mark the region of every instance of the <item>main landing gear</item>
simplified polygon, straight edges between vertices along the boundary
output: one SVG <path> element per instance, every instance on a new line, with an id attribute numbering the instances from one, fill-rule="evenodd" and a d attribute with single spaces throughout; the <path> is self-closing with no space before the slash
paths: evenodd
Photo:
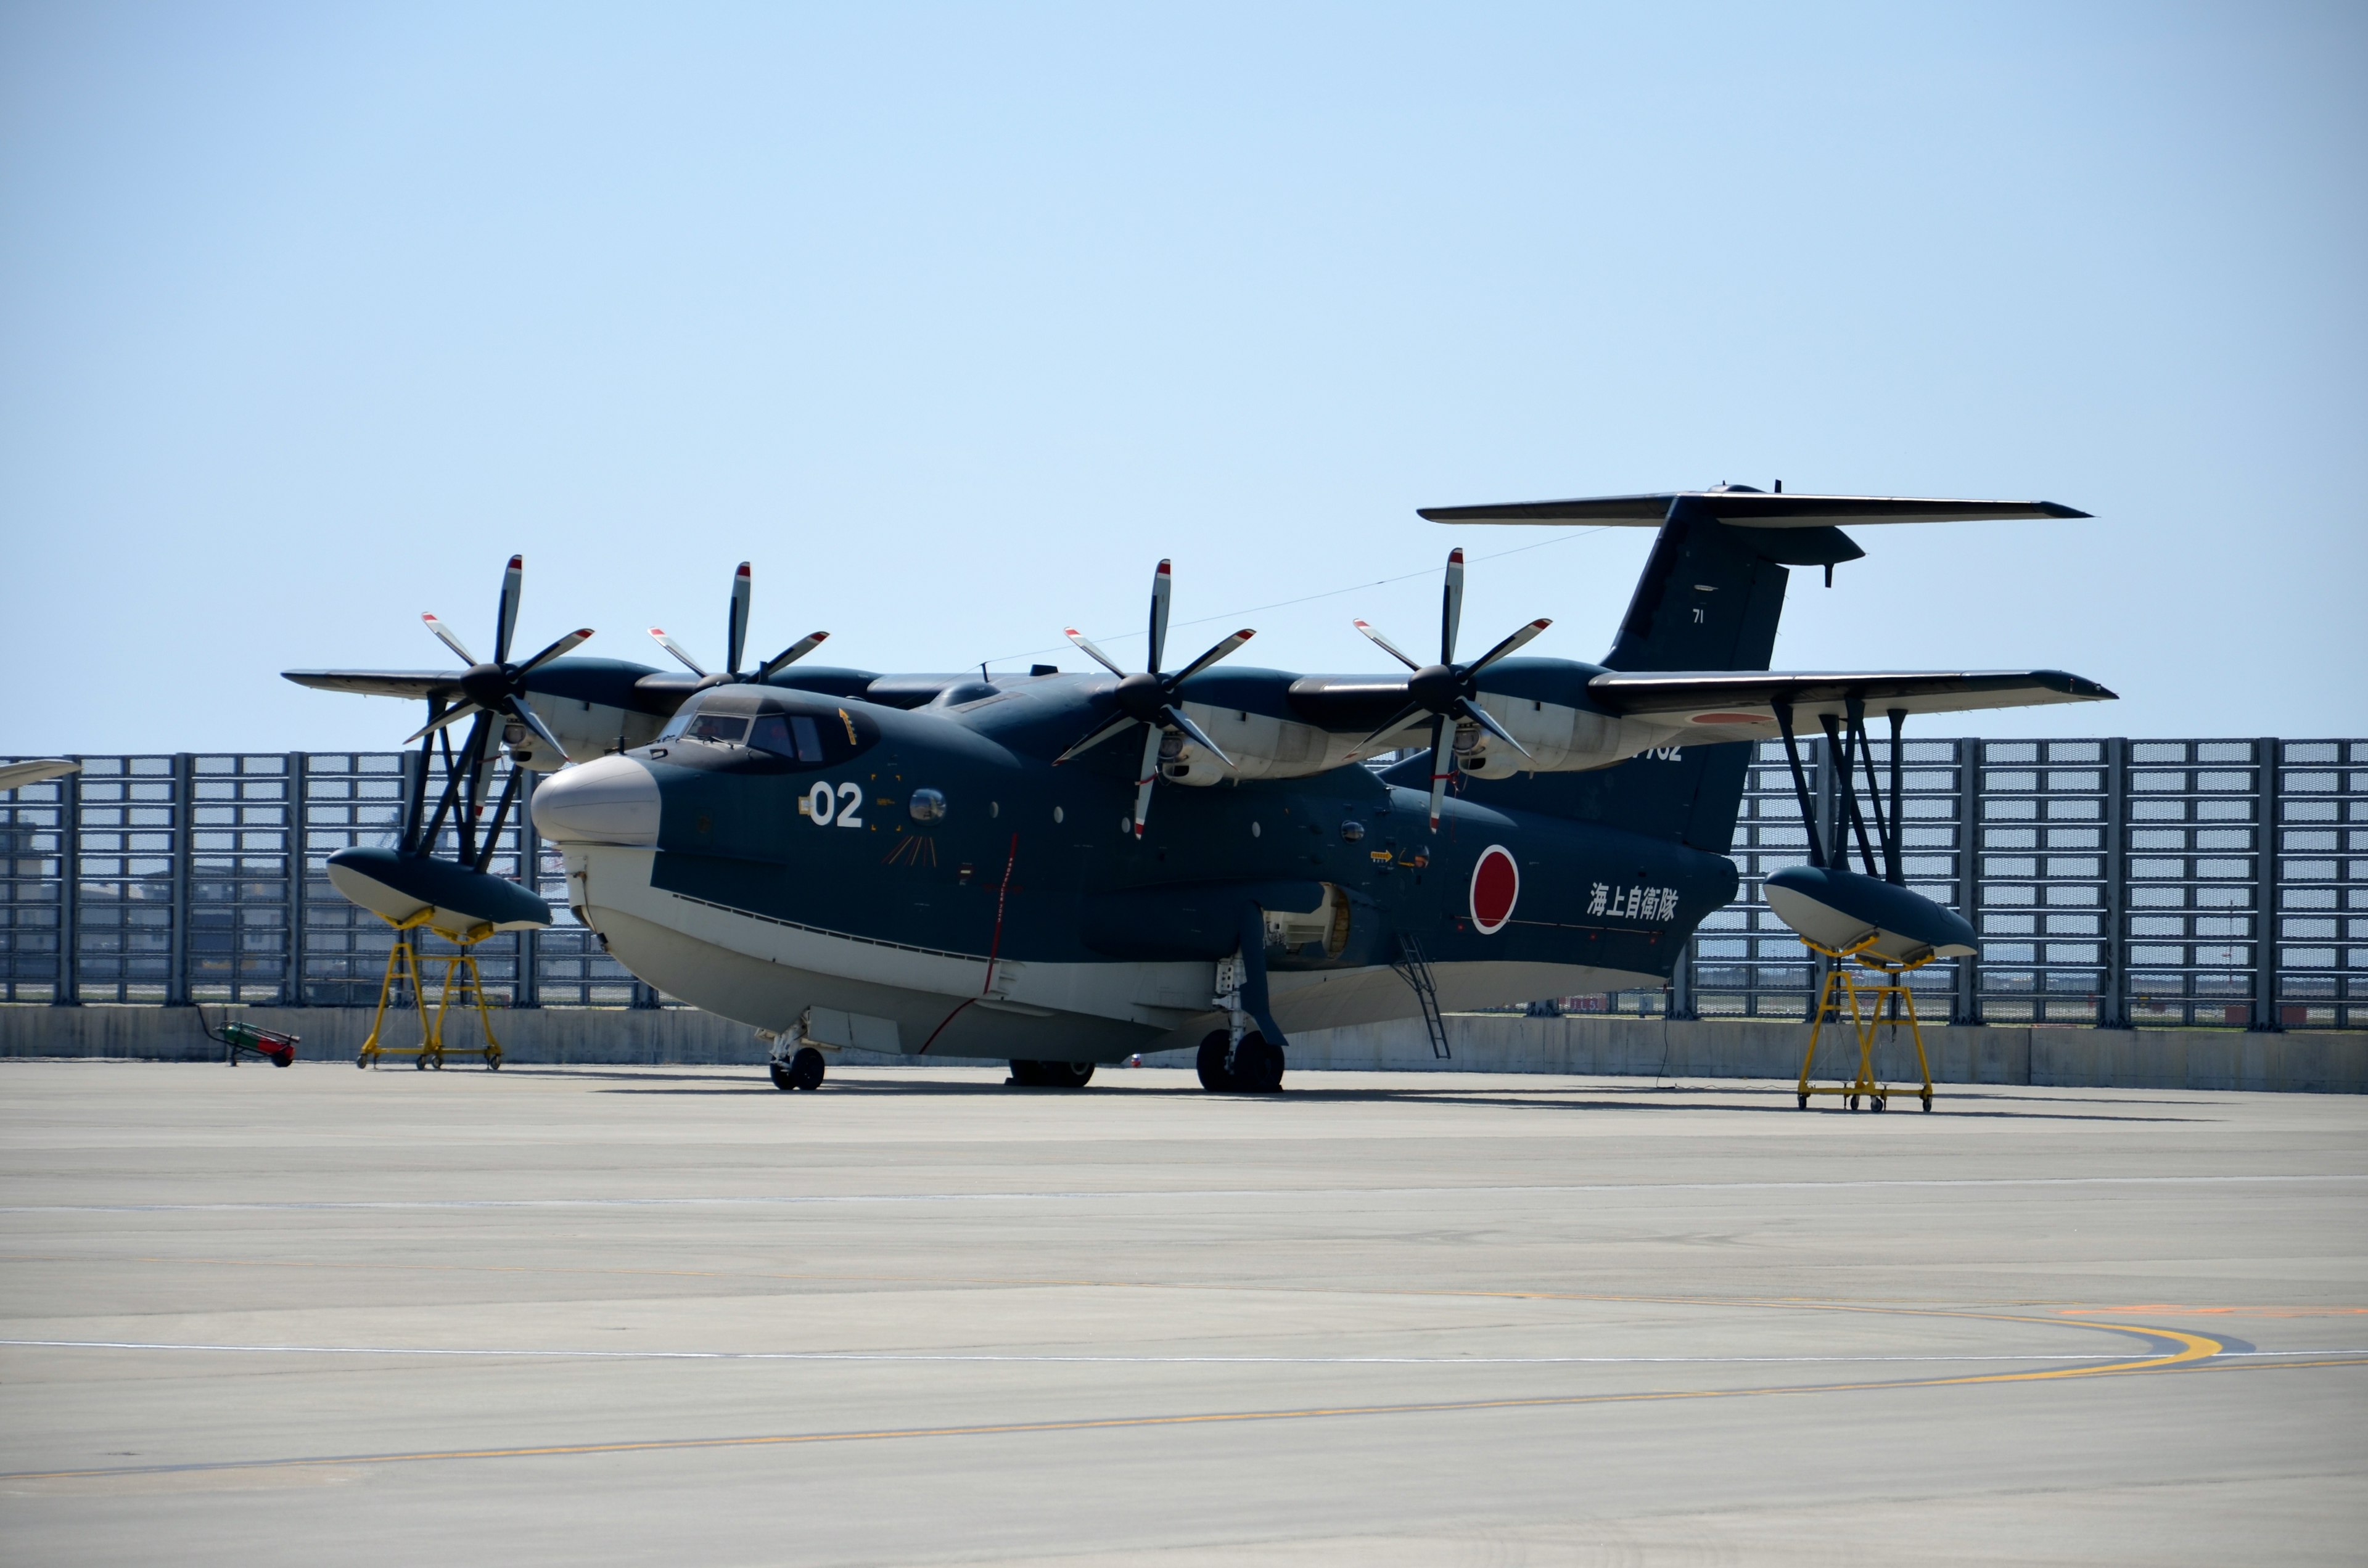
<path id="1" fill-rule="evenodd" d="M 775 1088 L 785 1091 L 812 1091 L 819 1088 L 825 1077 L 825 1062 L 823 1054 L 813 1047 L 802 1047 L 785 1061 L 776 1058 L 769 1062 L 769 1074 Z"/>
<path id="2" fill-rule="evenodd" d="M 1230 1032 L 1222 1030 L 1207 1035 L 1199 1050 L 1197 1064 L 1201 1083 L 1206 1090 L 1254 1093 L 1272 1093 L 1280 1091 L 1285 1069 L 1284 1052 L 1256 1031 L 1246 1032 L 1227 1061 Z"/>
<path id="3" fill-rule="evenodd" d="M 1094 1075 L 1095 1063 L 1075 1062 L 1011 1060 L 1009 1063 L 1011 1074 L 1009 1083 L 1020 1086 L 1073 1089 L 1085 1087 Z"/>

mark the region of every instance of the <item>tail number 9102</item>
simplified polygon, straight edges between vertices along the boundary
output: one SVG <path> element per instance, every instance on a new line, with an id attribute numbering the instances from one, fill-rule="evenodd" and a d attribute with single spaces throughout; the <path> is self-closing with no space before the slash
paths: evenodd
<path id="1" fill-rule="evenodd" d="M 863 824 L 860 812 L 862 798 L 861 787 L 850 781 L 835 786 L 817 780 L 800 802 L 801 814 L 806 815 L 817 825 L 837 825 L 847 828 L 861 828 Z"/>

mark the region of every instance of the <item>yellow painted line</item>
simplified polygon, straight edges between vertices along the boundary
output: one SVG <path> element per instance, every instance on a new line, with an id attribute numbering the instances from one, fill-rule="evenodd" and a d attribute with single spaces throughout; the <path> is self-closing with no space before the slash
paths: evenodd
<path id="1" fill-rule="evenodd" d="M 2180 1346 L 2173 1354 L 2100 1366 L 1927 1379 L 1734 1389 L 1688 1390 L 1302 1408 L 791 1434 L 457 1449 L 46 1471 L 0 1473 L 0 1483 L 62 1480 L 205 1471 L 351 1467 L 396 1463 L 658 1452 L 1239 1424 L 1244 1423 L 1676 1402 L 1729 1398 L 1779 1397 L 2025 1382 L 2161 1371 L 2207 1359 L 2223 1350 L 2221 1343 L 2203 1335 L 2136 1325 L 2100 1324 L 2092 1326 L 2172 1341 Z"/>

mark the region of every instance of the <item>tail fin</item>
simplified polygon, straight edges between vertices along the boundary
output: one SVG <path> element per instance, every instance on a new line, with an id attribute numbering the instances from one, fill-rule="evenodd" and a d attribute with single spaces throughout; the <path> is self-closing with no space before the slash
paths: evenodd
<path id="1" fill-rule="evenodd" d="M 2089 515 L 2055 503 L 1785 494 L 1780 483 L 1773 494 L 1735 484 L 1707 490 L 1418 510 L 1428 519 L 1446 523 L 1659 526 L 1659 534 L 1605 665 L 1620 672 L 1768 671 L 1791 565 L 1832 566 L 1864 554 L 1837 526 L 1993 518 L 2083 518 Z M 1600 771 L 1495 779 L 1459 775 L 1459 785 L 1472 799 L 1587 820 L 1724 854 L 1730 845 L 1752 747 L 1747 741 L 1652 752 Z M 1401 766 L 1428 780 L 1428 757 Z"/>
<path id="2" fill-rule="evenodd" d="M 1720 521 L 1702 497 L 1674 498 L 1604 665 L 1617 671 L 1767 670 L 1770 664 L 1792 564 L 1826 565 L 1858 558 L 1864 552 L 1835 527 L 1741 528 Z M 1588 821 L 1723 855 L 1729 849 L 1753 750 L 1748 742 L 1667 748 L 1599 770 L 1495 779 L 1461 776 L 1458 786 L 1468 799 Z"/>
<path id="3" fill-rule="evenodd" d="M 1680 496 L 1672 503 L 1605 665 L 1620 671 L 1768 670 L 1792 564 L 1829 565 L 1858 558 L 1864 552 L 1838 528 L 1828 526 L 1782 528 L 1741 528 L 1720 521 L 1699 497 Z"/>

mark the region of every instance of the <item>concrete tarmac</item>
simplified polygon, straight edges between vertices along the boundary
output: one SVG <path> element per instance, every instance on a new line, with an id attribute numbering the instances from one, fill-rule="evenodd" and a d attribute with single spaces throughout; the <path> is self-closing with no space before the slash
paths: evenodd
<path id="1" fill-rule="evenodd" d="M 846 1069 L 817 1094 L 780 1094 L 748 1069 L 387 1069 L 0 1062 L 0 1550 L 11 1562 L 916 1563 L 2358 1562 L 2368 1544 L 2368 1106 L 2355 1096 L 1945 1087 L 1936 1111 L 1795 1110 L 1790 1084 L 1301 1073 L 1274 1098 L 1205 1095 L 1184 1072 L 1105 1069 L 1085 1092 L 1018 1090 L 985 1070 Z"/>

